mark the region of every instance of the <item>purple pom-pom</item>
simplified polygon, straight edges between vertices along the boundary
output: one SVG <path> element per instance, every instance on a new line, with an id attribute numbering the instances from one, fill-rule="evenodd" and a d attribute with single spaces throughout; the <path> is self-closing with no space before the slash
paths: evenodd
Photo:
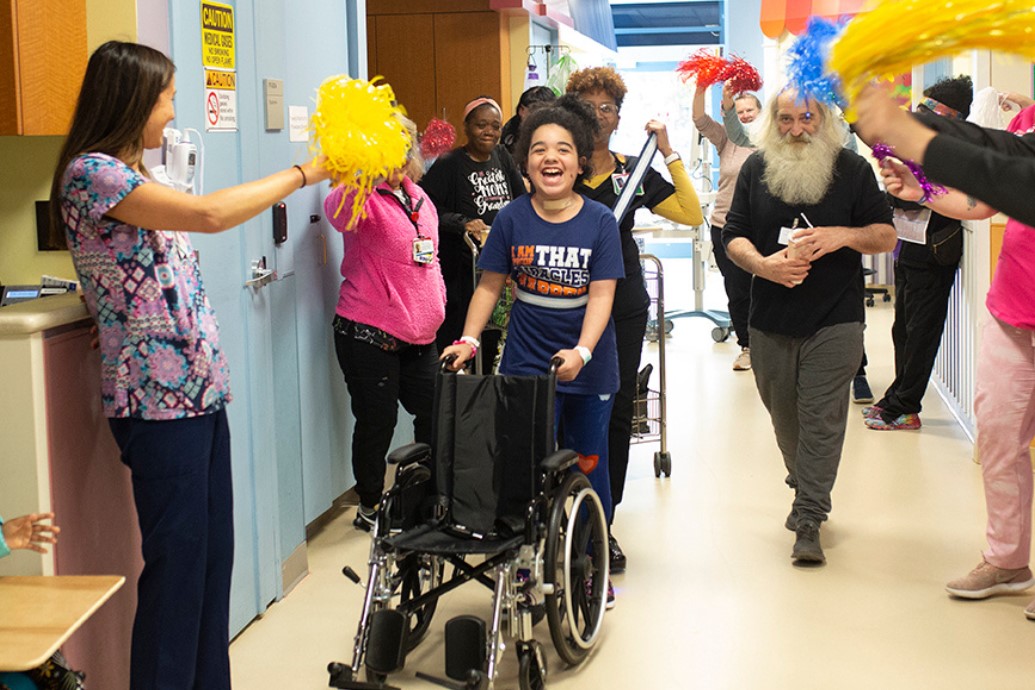
<path id="1" fill-rule="evenodd" d="M 921 166 L 916 162 L 909 160 L 900 159 L 903 163 L 910 171 L 916 179 L 923 192 L 923 194 L 918 203 L 924 204 L 933 197 L 947 193 L 947 189 L 942 185 L 931 183 L 926 177 Z M 881 164 L 887 157 L 893 157 L 897 158 L 894 153 L 894 149 L 886 144 L 877 142 L 872 148 L 873 155 Z"/>

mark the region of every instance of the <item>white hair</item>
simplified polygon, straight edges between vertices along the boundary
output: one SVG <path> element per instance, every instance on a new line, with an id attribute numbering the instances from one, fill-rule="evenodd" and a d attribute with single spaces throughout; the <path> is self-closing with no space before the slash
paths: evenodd
<path id="1" fill-rule="evenodd" d="M 834 178 L 836 160 L 843 146 L 844 137 L 835 115 L 828 107 L 818 101 L 808 100 L 809 111 L 820 118 L 813 135 L 805 133 L 795 138 L 789 133 L 781 134 L 777 117 L 780 96 L 795 93 L 786 91 L 771 98 L 765 109 L 760 128 L 759 147 L 766 167 L 762 179 L 772 194 L 786 203 L 814 205 L 823 199 Z"/>

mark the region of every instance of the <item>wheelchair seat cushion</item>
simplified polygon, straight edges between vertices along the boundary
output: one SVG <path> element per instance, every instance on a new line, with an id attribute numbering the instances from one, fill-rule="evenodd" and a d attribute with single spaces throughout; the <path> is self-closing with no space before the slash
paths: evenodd
<path id="1" fill-rule="evenodd" d="M 455 555 L 472 555 L 477 554 L 492 556 L 520 546 L 523 540 L 523 534 L 504 537 L 492 535 L 481 538 L 457 533 L 454 528 L 448 525 L 426 525 L 386 538 L 382 543 L 386 549 L 401 552 L 413 552 L 444 556 Z"/>

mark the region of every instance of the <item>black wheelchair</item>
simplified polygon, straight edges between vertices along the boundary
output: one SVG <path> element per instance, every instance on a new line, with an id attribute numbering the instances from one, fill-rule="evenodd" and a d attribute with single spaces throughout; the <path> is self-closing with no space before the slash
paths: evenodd
<path id="1" fill-rule="evenodd" d="M 548 670 L 544 648 L 534 637 L 534 624 L 545 614 L 553 644 L 562 660 L 572 667 L 584 661 L 597 642 L 605 611 L 609 570 L 606 517 L 601 501 L 582 472 L 572 468 L 579 458 L 573 450 L 555 450 L 554 419 L 555 359 L 547 375 L 532 377 L 455 375 L 444 368 L 436 384 L 433 446 L 412 444 L 396 449 L 387 457 L 396 479 L 382 497 L 372 535 L 364 601 L 354 642 L 351 665 L 330 663 L 330 687 L 358 690 L 388 690 L 388 676 L 404 667 L 406 656 L 426 635 L 440 597 L 469 581 L 476 581 L 493 591 L 490 621 L 466 614 L 445 623 L 445 680 L 419 672 L 416 676 L 444 686 L 466 690 L 492 690 L 507 636 L 514 640 L 519 662 L 519 683 L 522 690 L 544 689 Z M 342 571 L 358 585 L 362 579 L 348 566 Z"/>

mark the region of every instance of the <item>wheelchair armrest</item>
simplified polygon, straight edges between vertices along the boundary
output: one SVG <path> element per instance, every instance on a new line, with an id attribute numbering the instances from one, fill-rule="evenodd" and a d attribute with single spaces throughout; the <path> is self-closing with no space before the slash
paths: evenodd
<path id="1" fill-rule="evenodd" d="M 425 443 L 412 443 L 400 447 L 390 452 L 387 456 L 386 460 L 389 465 L 403 465 L 421 461 L 426 459 L 430 459 L 431 451 L 431 447 Z"/>
<path id="2" fill-rule="evenodd" d="M 554 452 L 542 460 L 540 465 L 543 470 L 549 473 L 554 473 L 565 470 L 575 464 L 578 460 L 578 455 L 574 450 L 562 449 Z"/>

